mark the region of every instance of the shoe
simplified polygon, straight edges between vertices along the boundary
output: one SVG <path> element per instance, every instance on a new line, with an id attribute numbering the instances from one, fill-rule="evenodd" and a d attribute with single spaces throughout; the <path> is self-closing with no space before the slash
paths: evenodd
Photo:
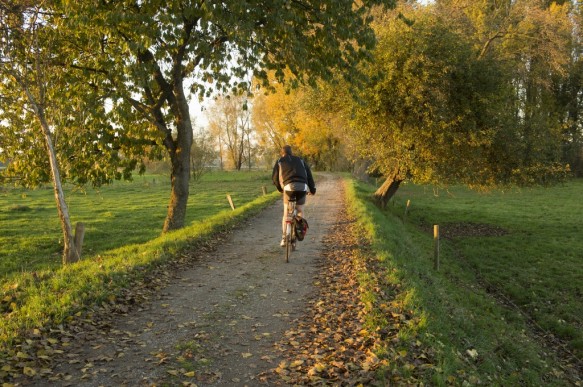
<path id="1" fill-rule="evenodd" d="M 284 237 L 283 236 L 281 241 L 280 244 L 281 247 L 285 247 L 286 245 L 286 238 Z"/>

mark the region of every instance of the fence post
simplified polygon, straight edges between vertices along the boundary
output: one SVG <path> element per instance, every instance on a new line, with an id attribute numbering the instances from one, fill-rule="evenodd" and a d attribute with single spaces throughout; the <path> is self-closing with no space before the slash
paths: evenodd
<path id="1" fill-rule="evenodd" d="M 409 209 L 410 205 L 410 200 L 407 200 L 406 206 L 403 218 L 403 221 L 405 221 L 408 214 Z"/>
<path id="2" fill-rule="evenodd" d="M 75 249 L 76 249 L 77 259 L 81 259 L 82 251 L 82 247 L 84 238 L 85 230 L 84 223 L 80 222 L 79 222 L 77 223 L 76 223 L 74 239 Z"/>
<path id="3" fill-rule="evenodd" d="M 228 194 L 227 193 L 227 198 L 230 205 L 233 211 L 235 210 L 235 207 L 232 199 L 230 195 Z"/>
<path id="4" fill-rule="evenodd" d="M 435 270 L 439 270 L 440 263 L 439 256 L 439 241 L 440 237 L 439 232 L 439 225 L 434 225 L 434 268 Z"/>

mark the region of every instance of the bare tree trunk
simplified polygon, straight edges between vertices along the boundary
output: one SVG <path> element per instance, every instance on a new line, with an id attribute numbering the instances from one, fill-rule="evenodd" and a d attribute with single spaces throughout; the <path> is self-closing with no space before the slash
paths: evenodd
<path id="1" fill-rule="evenodd" d="M 185 223 L 186 211 L 189 193 L 190 169 L 190 151 L 193 139 L 193 133 L 188 104 L 183 91 L 181 82 L 177 82 L 174 88 L 176 96 L 176 102 L 175 111 L 177 115 L 177 137 L 174 149 L 170 150 L 171 164 L 171 195 L 166 219 L 163 228 L 163 232 L 179 229 L 183 227 Z"/>
<path id="2" fill-rule="evenodd" d="M 381 185 L 374 194 L 374 196 L 378 204 L 383 208 L 385 208 L 388 202 L 393 196 L 397 191 L 400 185 L 403 180 L 398 178 L 398 175 L 394 174 L 396 175 L 391 175 L 386 178 L 385 182 Z"/>
<path id="3" fill-rule="evenodd" d="M 219 146 L 219 155 L 220 169 L 221 171 L 224 170 L 224 166 L 223 155 L 224 151 L 223 150 L 223 143 L 221 135 L 219 134 L 218 140 Z"/>
<path id="4" fill-rule="evenodd" d="M 245 135 L 243 127 L 242 129 L 241 136 L 241 140 L 239 143 L 239 147 L 237 157 L 237 169 L 239 172 L 242 168 L 242 167 L 244 160 L 244 151 Z"/>
<path id="5" fill-rule="evenodd" d="M 251 171 L 252 166 L 251 153 L 250 133 L 251 132 L 250 129 L 247 133 L 247 141 L 248 159 L 248 170 Z"/>

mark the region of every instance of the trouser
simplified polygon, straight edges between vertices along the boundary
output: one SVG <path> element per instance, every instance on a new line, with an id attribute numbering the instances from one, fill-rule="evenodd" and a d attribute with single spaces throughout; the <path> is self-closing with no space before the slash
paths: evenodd
<path id="1" fill-rule="evenodd" d="M 303 217 L 303 211 L 304 205 L 306 201 L 306 191 L 285 191 L 283 195 L 283 207 L 282 230 L 282 235 L 285 235 L 286 229 L 286 223 L 288 211 L 288 203 L 290 199 L 296 199 L 296 209 L 298 217 Z"/>

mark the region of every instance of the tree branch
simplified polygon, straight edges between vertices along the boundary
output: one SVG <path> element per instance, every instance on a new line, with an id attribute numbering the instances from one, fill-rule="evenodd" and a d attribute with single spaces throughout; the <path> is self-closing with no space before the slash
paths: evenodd
<path id="1" fill-rule="evenodd" d="M 507 33 L 507 31 L 498 31 L 486 41 L 481 50 L 479 55 L 478 56 L 478 60 L 481 60 L 494 40 L 504 37 Z"/>

